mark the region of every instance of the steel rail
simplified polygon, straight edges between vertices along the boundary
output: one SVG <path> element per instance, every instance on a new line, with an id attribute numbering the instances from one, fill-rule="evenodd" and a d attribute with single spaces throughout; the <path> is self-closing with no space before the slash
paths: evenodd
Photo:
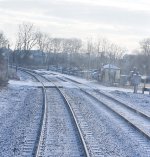
<path id="1" fill-rule="evenodd" d="M 23 71 L 27 72 L 35 78 L 38 78 L 35 75 L 37 75 L 41 77 L 42 77 L 49 82 L 53 83 L 53 84 L 56 88 L 62 97 L 65 103 L 68 107 L 72 116 L 72 118 L 74 122 L 80 138 L 81 143 L 82 143 L 84 154 L 86 157 L 90 157 L 90 154 L 87 147 L 86 143 L 82 134 L 82 132 L 79 125 L 75 114 L 72 108 L 70 103 L 69 102 L 66 97 L 58 86 L 53 82 L 52 82 L 47 78 L 42 75 L 39 74 L 34 71 L 33 71 L 29 69 L 23 69 Z M 42 144 L 43 140 L 42 135 L 42 133 L 44 129 L 43 127 L 45 126 L 42 125 L 41 133 L 38 144 L 37 149 L 34 150 L 36 151 L 35 155 L 36 153 L 35 157 L 39 157 L 41 156 L 40 153 L 40 148 Z M 43 82 L 42 84 L 44 89 L 45 89 Z M 44 118 L 45 116 L 44 120 L 46 118 L 44 113 Z M 45 112 L 46 110 L 47 106 L 46 108 L 45 106 Z M 45 123 L 44 121 L 43 124 Z M 38 80 L 40 79 L 36 79 Z M 46 101 L 46 98 L 45 99 Z"/>
<path id="2" fill-rule="evenodd" d="M 142 130 L 137 126 L 121 114 L 116 111 L 111 107 L 97 98 L 93 95 L 89 93 L 85 90 L 84 90 L 80 87 L 79 87 L 80 86 L 75 84 L 75 83 L 79 84 L 83 84 L 77 81 L 75 81 L 69 78 L 69 79 L 65 77 L 63 77 L 69 80 L 74 83 L 77 88 L 78 86 L 78 89 L 84 93 L 88 96 L 90 97 L 99 103 L 100 103 L 110 110 L 114 113 L 116 114 L 123 119 L 133 127 L 141 133 L 148 139 L 150 140 L 150 134 L 148 134 L 143 130 Z M 118 100 L 110 96 L 106 95 L 106 94 L 95 89 L 94 90 L 94 91 L 105 96 L 111 100 L 116 102 L 130 110 L 137 114 L 138 114 L 147 119 L 150 119 L 150 116 L 149 116 L 146 114 L 133 108 L 134 107 L 129 106 L 122 102 L 121 102 Z M 89 87 L 93 90 L 93 88 L 88 85 L 84 84 L 85 85 Z"/>
<path id="3" fill-rule="evenodd" d="M 124 102 L 120 100 L 116 99 L 109 95 L 103 92 L 93 88 L 88 85 L 81 83 L 77 81 L 75 81 L 69 78 L 65 77 L 66 79 L 72 81 L 74 83 L 81 84 L 85 85 L 96 92 L 97 93 L 102 95 L 115 102 L 120 103 L 120 105 L 124 106 L 129 109 L 130 109 L 136 113 L 137 113 L 143 116 L 144 117 L 148 118 L 150 121 L 150 115 L 147 114 L 142 111 L 140 111 L 137 109 L 135 109 L 135 108 L 128 105 Z M 76 86 L 81 90 L 85 92 L 86 91 L 80 88 L 82 87 L 79 87 L 79 86 L 75 84 L 75 86 Z"/>
<path id="4" fill-rule="evenodd" d="M 29 70 L 22 68 L 19 67 L 18 69 L 21 71 L 25 72 L 30 75 L 38 81 L 36 82 L 40 82 L 42 85 L 43 101 L 42 114 L 40 122 L 39 130 L 38 131 L 37 137 L 34 148 L 32 155 L 33 153 L 33 157 L 39 157 L 40 155 L 39 156 L 40 150 L 40 148 L 42 144 L 43 138 L 42 133 L 44 132 L 46 123 L 47 121 L 47 114 L 48 110 L 47 112 L 48 109 L 47 104 L 47 100 L 46 89 L 43 83 L 44 82 L 41 82 L 39 78 L 38 78 L 33 74 L 31 70 Z"/>
<path id="5" fill-rule="evenodd" d="M 123 119 L 133 127 L 145 136 L 146 138 L 150 140 L 150 135 L 149 135 L 144 131 L 142 130 L 132 122 L 125 117 L 121 114 L 119 113 L 114 109 L 108 105 L 97 98 L 91 94 L 83 90 L 80 90 L 90 97 L 96 101 L 100 103 L 110 110 L 114 113 L 116 114 Z"/>

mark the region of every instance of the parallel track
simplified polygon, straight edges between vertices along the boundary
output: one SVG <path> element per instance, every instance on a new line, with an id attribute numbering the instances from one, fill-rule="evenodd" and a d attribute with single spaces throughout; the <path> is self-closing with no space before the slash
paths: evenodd
<path id="1" fill-rule="evenodd" d="M 66 78 L 66 80 L 68 80 L 72 82 L 85 94 L 92 99 L 102 104 L 107 108 L 124 120 L 128 123 L 140 133 L 146 137 L 146 139 L 150 140 L 150 134 L 149 129 L 145 129 L 149 124 L 150 116 L 143 112 L 134 108 L 135 107 L 130 106 L 123 102 L 118 100 L 107 94 L 98 90 L 94 89 L 89 86 L 88 87 L 93 90 L 93 93 L 85 90 L 79 86 L 83 84 L 82 83 L 75 81 L 71 79 Z M 66 98 L 61 90 L 57 85 L 53 83 L 62 96 L 64 100 L 68 105 L 72 113 L 80 135 L 81 137 L 81 141 L 82 141 L 86 156 L 91 156 L 91 154 L 89 152 L 89 147 L 88 149 L 84 138 L 82 135 L 82 132 L 80 128 L 81 126 L 78 125 L 77 119 L 78 115 L 75 115 L 75 114 Z M 138 120 L 142 120 L 143 124 L 139 122 L 136 119 L 136 117 L 140 119 Z M 64 82 L 65 80 L 58 77 L 55 78 L 59 79 Z M 51 81 L 50 80 L 40 75 L 40 77 L 42 77 L 46 79 L 47 81 Z M 130 114 L 128 117 L 128 112 L 130 112 Z M 143 144 L 143 140 L 139 142 L 142 142 Z M 150 152 L 150 150 L 147 148 L 149 152 Z M 118 106 L 118 108 L 116 107 L 114 106 Z M 102 98 L 102 99 L 100 98 L 101 96 Z M 145 122 L 146 125 L 144 125 Z M 37 145 L 40 146 L 40 145 L 41 144 Z M 36 156 L 38 157 L 38 155 Z M 112 104 L 114 105 L 111 105 Z"/>
<path id="2" fill-rule="evenodd" d="M 39 145 L 41 145 L 44 137 L 43 136 L 45 131 L 44 129 L 47 122 L 47 102 L 46 89 L 43 83 L 43 82 L 30 71 L 22 68 L 18 68 L 19 70 L 24 72 L 32 76 L 36 81 L 41 83 L 42 87 L 43 99 L 42 114 L 40 121 L 40 125 L 38 131 L 36 141 L 31 141 L 30 138 L 27 142 L 25 150 L 26 150 L 25 153 L 23 151 L 23 155 L 27 157 L 28 157 L 28 155 L 32 154 L 33 157 L 34 157 L 38 156 L 36 155 L 39 154 Z M 34 145 L 34 149 L 33 150 L 29 147 L 32 147 L 32 145 Z"/>
<path id="3" fill-rule="evenodd" d="M 96 94 L 91 94 L 93 93 L 89 92 L 79 86 L 83 83 L 81 83 L 79 82 L 66 77 L 63 78 L 65 78 L 73 83 L 84 93 L 91 98 L 104 105 L 109 109 L 118 115 L 122 118 L 133 127 L 141 133 L 149 140 L 150 140 L 150 130 L 149 132 L 150 124 L 150 116 L 142 111 L 138 110 L 133 107 L 129 105 L 128 105 L 122 101 L 120 101 L 105 93 L 101 91 L 94 89 L 87 85 L 86 86 L 88 87 L 96 93 Z M 138 122 L 137 122 L 136 118 L 138 118 L 142 120 Z M 129 115 L 128 117 L 128 113 L 130 113 Z M 58 77 L 57 77 L 58 79 L 60 78 Z M 97 93 L 98 96 L 96 96 Z M 100 98 L 101 97 L 103 98 Z"/>
<path id="4" fill-rule="evenodd" d="M 44 105 L 43 110 L 43 114 L 41 120 L 41 124 L 38 135 L 37 139 L 35 143 L 34 152 L 31 154 L 35 154 L 33 156 L 37 157 L 41 157 L 43 153 L 41 152 L 44 150 L 43 145 L 46 139 L 44 138 L 45 134 L 47 122 L 48 117 L 47 112 L 47 104 L 46 89 L 43 82 L 37 77 L 42 77 L 44 79 L 48 81 L 50 81 L 41 75 L 34 72 L 32 70 L 19 68 L 21 70 L 31 75 L 40 83 L 41 81 L 44 100 L 43 101 Z M 90 154 L 85 141 L 83 136 L 75 114 L 71 107 L 70 103 L 69 103 L 61 90 L 55 83 L 53 83 L 55 87 L 60 94 L 63 99 L 63 100 L 67 106 L 70 112 L 75 125 L 76 129 L 78 132 L 78 137 L 81 139 L 79 139 L 81 142 L 84 154 L 84 156 L 89 157 L 90 157 Z"/>

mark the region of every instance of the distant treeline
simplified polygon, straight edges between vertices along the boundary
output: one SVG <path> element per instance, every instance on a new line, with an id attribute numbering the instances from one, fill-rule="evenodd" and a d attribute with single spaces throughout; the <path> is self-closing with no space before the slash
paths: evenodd
<path id="1" fill-rule="evenodd" d="M 11 64 L 22 65 L 40 65 L 45 66 L 52 65 L 64 67 L 76 67 L 82 69 L 97 69 L 101 68 L 105 64 L 113 64 L 121 68 L 123 73 L 127 73 L 136 66 L 141 73 L 145 73 L 149 74 L 150 68 L 150 62 L 149 64 L 150 56 L 150 39 L 148 38 L 143 40 L 139 43 L 141 47 L 140 50 L 136 51 L 135 55 L 126 55 L 126 49 L 108 41 L 107 39 L 101 39 L 101 38 L 93 40 L 94 39 L 90 38 L 85 41 L 80 40 L 82 39 L 76 38 L 59 38 L 53 37 L 43 32 L 38 30 L 33 24 L 28 23 L 24 23 L 18 26 L 18 32 L 16 37 L 16 41 L 14 43 L 15 47 L 14 51 L 9 49 L 9 43 L 3 33 L 0 33 L 0 47 L 7 47 L 9 50 L 9 60 Z"/>

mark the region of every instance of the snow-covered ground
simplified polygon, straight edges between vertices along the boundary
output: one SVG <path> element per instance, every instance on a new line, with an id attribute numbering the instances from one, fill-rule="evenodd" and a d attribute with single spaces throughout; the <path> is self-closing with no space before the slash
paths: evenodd
<path id="1" fill-rule="evenodd" d="M 135 108 L 136 108 L 141 111 L 142 111 L 148 115 L 150 116 L 150 95 L 146 94 L 136 94 L 129 92 L 124 92 L 116 90 L 115 91 L 111 91 L 110 94 L 114 97 L 119 100 L 121 100 L 127 104 L 129 104 L 129 105 L 134 107 Z"/>
<path id="2" fill-rule="evenodd" d="M 89 80 L 82 78 L 70 75 L 63 74 L 56 72 L 52 71 L 36 70 L 35 71 L 39 73 L 43 73 L 43 72 L 49 75 L 51 75 L 51 77 L 59 77 L 65 80 L 65 78 L 68 78 L 77 82 L 81 83 L 87 87 L 89 86 L 90 87 L 102 90 L 111 91 L 115 91 L 115 90 L 127 92 L 133 92 L 133 89 L 132 88 L 128 88 L 112 87 L 107 87 L 98 83 L 96 80 Z M 51 74 L 55 74 L 54 76 Z M 140 90 L 139 92 L 141 92 Z"/>
<path id="3" fill-rule="evenodd" d="M 138 157 L 148 157 L 149 155 L 146 148 L 150 147 L 149 141 L 143 138 L 143 136 L 128 124 L 117 116 L 107 110 L 101 105 L 84 94 L 78 89 L 76 85 L 87 90 L 91 88 L 97 89 L 106 93 L 117 99 L 122 101 L 147 114 L 150 115 L 150 95 L 146 94 L 134 94 L 132 89 L 127 89 L 115 87 L 106 87 L 93 80 L 87 80 L 80 78 L 49 71 L 39 71 L 56 84 L 64 87 L 63 91 L 74 109 L 77 116 L 77 119 L 82 130 L 87 143 L 93 153 L 98 150 L 102 156 L 127 157 L 125 156 Z M 31 76 L 19 71 L 18 75 L 21 79 L 17 81 L 11 79 L 6 87 L 0 87 L 0 157 L 22 157 L 23 155 L 24 149 L 27 149 L 30 139 L 34 140 L 36 136 L 32 136 L 39 125 L 39 121 L 42 109 L 42 96 L 41 89 L 36 87 L 41 85 Z M 52 141 L 47 141 L 46 146 L 46 156 L 50 155 L 49 151 L 56 156 L 63 153 L 63 156 L 70 156 L 72 150 L 78 150 L 78 146 L 73 147 L 75 139 L 72 140 L 70 135 L 70 145 L 68 144 L 66 136 L 74 132 L 72 126 L 69 122 L 69 115 L 68 118 L 68 122 L 66 123 L 67 119 L 61 119 L 61 114 L 65 115 L 64 108 L 59 109 L 63 104 L 59 99 L 57 93 L 53 93 L 53 89 L 48 90 L 48 100 L 53 107 L 49 112 L 53 119 L 50 118 L 51 126 L 48 131 L 47 137 L 51 138 Z M 52 139 L 51 134 L 55 134 L 56 139 Z M 55 86 L 51 83 L 45 82 L 49 86 Z M 77 82 L 72 82 L 66 79 L 68 78 Z M 57 117 L 59 121 L 54 122 Z M 57 145 L 60 148 L 57 150 Z M 63 144 L 64 148 L 60 145 Z M 56 115 L 53 113 L 56 112 Z M 55 143 L 51 142 L 55 141 Z"/>
<path id="4" fill-rule="evenodd" d="M 88 128 L 92 134 L 93 136 L 92 140 L 91 142 L 91 138 L 92 137 L 88 138 L 89 131 L 85 133 L 85 129 L 82 130 L 88 144 L 90 148 L 93 146 L 92 142 L 95 138 L 95 143 L 94 141 L 95 147 L 97 144 L 97 149 L 100 151 L 103 156 L 110 157 L 128 157 L 126 156 L 135 157 L 149 157 L 149 152 L 148 154 L 147 149 L 149 146 L 149 142 L 145 139 L 133 128 L 127 123 L 119 117 L 112 112 L 108 110 L 100 104 L 90 98 L 77 89 L 64 89 L 64 93 L 65 92 L 68 99 L 75 112 L 75 113 L 80 115 L 78 120 L 80 125 L 82 125 L 82 121 L 84 121 L 84 125 L 87 125 L 86 130 Z"/>
<path id="5" fill-rule="evenodd" d="M 47 96 L 48 103 L 47 101 L 48 109 L 48 116 L 47 129 L 45 139 L 45 149 L 44 156 L 49 157 L 47 156 L 67 157 L 82 156 L 83 152 L 81 150 L 83 149 L 78 138 L 74 124 L 70 117 L 71 117 L 66 105 L 59 93 L 56 89 L 49 89 L 51 88 L 47 89 L 47 93 L 48 97 Z"/>
<path id="6" fill-rule="evenodd" d="M 111 95 L 116 98 L 123 100 L 126 103 L 128 103 L 135 108 L 137 107 L 141 112 L 142 108 L 144 112 L 149 105 L 150 99 L 149 95 L 137 94 L 133 94 L 133 91 L 130 89 L 126 89 L 114 87 L 106 87 L 98 84 L 97 82 L 89 81 L 71 76 L 64 75 L 56 73 L 58 74 L 54 75 L 49 74 L 45 75 L 50 78 L 50 80 L 54 82 L 58 82 L 63 85 L 67 96 L 70 101 L 70 103 L 80 116 L 79 117 L 83 116 L 82 121 L 84 118 L 84 124 L 88 124 L 87 125 L 91 131 L 87 131 L 95 135 L 96 142 L 92 137 L 93 142 L 94 140 L 96 146 L 99 142 L 97 149 L 101 150 L 104 156 L 138 156 L 147 157 L 149 153 L 148 149 L 150 145 L 148 141 L 141 136 L 138 132 L 127 123 L 120 119 L 120 117 L 115 116 L 106 110 L 106 111 L 99 105 L 95 102 L 92 101 L 84 95 L 72 84 L 76 84 L 82 88 L 88 88 L 85 90 L 89 90 L 91 88 L 98 89 L 106 93 Z M 66 77 L 78 82 L 79 82 L 84 84 L 79 84 L 75 82 L 71 84 L 69 88 L 69 79 L 67 85 L 67 81 Z M 88 137 L 87 133 L 83 131 L 86 137 Z M 87 138 L 86 142 L 90 144 L 90 140 L 89 142 Z M 80 123 L 80 119 L 78 119 L 81 126 L 82 120 Z M 141 108 L 141 102 L 144 105 Z M 102 140 L 102 145 L 100 144 Z M 138 102 L 138 105 L 135 104 Z M 146 112 L 149 113 L 149 110 Z"/>
<path id="7" fill-rule="evenodd" d="M 26 139 L 30 133 L 27 131 L 31 131 L 30 127 L 33 122 L 34 117 L 41 113 L 42 100 L 41 93 L 41 89 L 36 88 L 31 86 L 25 86 L 25 85 L 18 82 L 18 84 L 14 84 L 15 81 L 10 81 L 8 85 L 5 87 L 0 87 L 0 157 L 22 157 L 22 155 L 24 147 L 25 142 L 26 144 Z M 39 126 L 38 122 L 37 125 Z"/>
<path id="8" fill-rule="evenodd" d="M 25 81 L 30 82 L 28 81 L 36 82 L 36 80 L 30 75 L 26 73 L 19 70 L 18 69 L 17 74 L 21 81 Z"/>
<path id="9" fill-rule="evenodd" d="M 57 79 L 56 78 L 57 76 L 57 78 L 61 77 L 60 78 L 65 80 L 69 82 L 63 82 L 62 80 L 61 84 L 65 86 L 67 88 L 75 88 L 75 85 L 73 85 L 77 83 L 71 84 L 70 85 L 69 80 L 64 79 L 66 78 L 68 78 L 77 82 L 82 83 L 77 85 L 84 88 L 94 88 L 109 94 L 118 99 L 123 101 L 123 102 L 127 103 L 131 106 L 140 110 L 149 115 L 150 115 L 150 96 L 148 92 L 144 94 L 140 93 L 142 92 L 140 91 L 139 90 L 137 94 L 133 93 L 133 89 L 116 87 L 107 87 L 99 84 L 97 81 L 93 80 L 88 80 L 74 76 L 67 75 L 65 74 L 61 74 L 56 72 L 48 71 L 42 71 L 49 74 L 49 77 Z M 51 75 L 53 73 L 56 75 Z M 48 78 L 48 75 L 47 76 Z"/>

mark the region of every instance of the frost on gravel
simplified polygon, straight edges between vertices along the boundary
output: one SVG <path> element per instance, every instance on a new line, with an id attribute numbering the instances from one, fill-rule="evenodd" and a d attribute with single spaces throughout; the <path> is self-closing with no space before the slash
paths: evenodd
<path id="1" fill-rule="evenodd" d="M 51 156 L 54 157 L 68 157 L 83 156 L 82 154 L 82 150 L 79 150 L 82 148 L 79 141 L 78 141 L 74 125 L 71 119 L 65 104 L 63 100 L 60 96 L 57 90 L 51 89 L 47 89 L 48 99 L 48 119 L 46 139 L 44 156 L 47 157 Z"/>
<path id="2" fill-rule="evenodd" d="M 36 81 L 33 77 L 29 75 L 24 72 L 18 70 L 17 74 L 21 81 L 34 81 L 35 82 Z"/>
<path id="3" fill-rule="evenodd" d="M 140 110 L 149 115 L 150 115 L 150 95 L 146 94 L 139 94 L 139 93 L 137 94 L 128 92 L 124 92 L 116 90 L 116 91 L 109 92 L 114 96 L 116 97 L 114 98 L 118 98 L 122 100 L 127 104 L 129 103 L 131 106 Z"/>
<path id="4" fill-rule="evenodd" d="M 128 126 L 128 124 L 124 123 L 124 121 L 119 120 L 119 118 L 112 115 L 106 110 L 101 106 L 94 101 L 93 101 L 82 93 L 80 92 L 76 89 L 65 89 L 67 96 L 70 100 L 74 101 L 74 105 L 73 103 L 71 103 L 72 107 L 73 105 L 78 106 L 78 110 L 81 112 L 84 117 L 86 122 L 87 122 L 89 127 L 93 130 L 93 134 L 97 140 L 98 141 L 103 153 L 104 153 L 104 156 L 109 157 L 111 156 L 116 157 L 120 156 L 121 157 L 131 156 L 134 157 L 147 157 L 147 153 L 145 149 L 138 142 L 134 141 L 136 137 L 130 137 L 130 132 L 134 132 L 133 128 Z M 125 125 L 125 130 L 121 127 Z"/>
<path id="5" fill-rule="evenodd" d="M 21 156 L 19 157 L 23 156 L 21 155 L 24 143 L 24 140 L 26 136 L 26 130 L 30 122 L 30 118 L 32 117 L 33 111 L 38 107 L 36 106 L 41 106 L 41 102 L 40 93 L 41 95 L 40 89 L 32 88 L 34 87 L 20 86 L 9 85 L 6 87 L 0 87 L 0 157 L 16 157 Z"/>

